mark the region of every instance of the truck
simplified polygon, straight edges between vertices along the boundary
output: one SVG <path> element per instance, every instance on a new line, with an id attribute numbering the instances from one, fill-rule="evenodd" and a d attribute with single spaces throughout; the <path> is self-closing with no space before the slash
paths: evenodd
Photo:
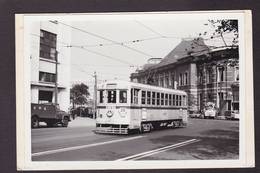
<path id="1" fill-rule="evenodd" d="M 70 115 L 64 111 L 60 110 L 59 106 L 54 104 L 40 104 L 32 103 L 31 106 L 31 128 L 38 128 L 40 122 L 45 122 L 49 128 L 55 125 L 61 124 L 63 128 L 64 127 L 67 127 L 69 123 L 70 119 Z"/>

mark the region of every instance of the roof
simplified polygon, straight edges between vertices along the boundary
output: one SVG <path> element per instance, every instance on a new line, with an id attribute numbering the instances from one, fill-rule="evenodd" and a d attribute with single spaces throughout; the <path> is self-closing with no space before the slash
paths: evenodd
<path id="1" fill-rule="evenodd" d="M 210 50 L 209 48 L 204 42 L 203 38 L 200 37 L 196 39 L 187 40 L 183 40 L 167 55 L 163 58 L 161 62 L 149 67 L 156 68 L 160 67 L 177 62 L 179 59 L 190 56 L 195 54 L 199 54 L 208 52 Z M 147 67 L 146 69 L 148 69 Z"/>
<path id="2" fill-rule="evenodd" d="M 140 88 L 149 88 L 153 90 L 162 90 L 162 89 L 167 92 L 175 92 L 181 94 L 185 94 L 187 93 L 181 90 L 172 89 L 168 88 L 165 88 L 157 86 L 153 86 L 151 85 L 138 83 L 132 82 L 121 80 L 110 80 L 112 81 L 107 81 L 101 84 L 99 84 L 98 89 L 105 89 L 108 83 L 109 84 L 116 84 L 117 86 L 117 88 L 127 88 L 131 86 L 131 87 Z"/>

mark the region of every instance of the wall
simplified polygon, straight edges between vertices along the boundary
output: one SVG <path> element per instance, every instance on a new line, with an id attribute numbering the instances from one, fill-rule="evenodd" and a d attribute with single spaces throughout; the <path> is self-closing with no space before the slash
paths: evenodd
<path id="1" fill-rule="evenodd" d="M 31 103 L 38 103 L 38 90 L 49 90 L 54 91 L 54 84 L 49 84 L 47 85 L 39 82 L 39 71 L 47 72 L 51 73 L 55 73 L 55 61 L 51 60 L 47 60 L 39 57 L 40 41 L 40 29 L 41 29 L 57 34 L 57 42 L 56 49 L 58 52 L 58 84 L 59 88 L 58 97 L 58 102 L 61 109 L 67 111 L 69 107 L 70 103 L 69 97 L 70 93 L 70 59 L 71 55 L 70 48 L 66 48 L 61 42 L 70 44 L 71 40 L 71 28 L 64 26 L 60 24 L 56 24 L 46 21 L 42 22 L 38 21 L 34 21 L 30 23 L 29 32 L 26 32 L 27 36 L 30 40 L 30 43 L 24 44 L 29 46 L 30 57 L 31 67 Z M 54 102 L 54 97 L 53 100 Z"/>

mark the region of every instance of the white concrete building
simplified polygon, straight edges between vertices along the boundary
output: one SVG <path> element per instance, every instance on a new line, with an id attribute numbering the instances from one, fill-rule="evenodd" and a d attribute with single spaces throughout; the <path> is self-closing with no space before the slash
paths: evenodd
<path id="1" fill-rule="evenodd" d="M 58 96 L 57 101 L 59 105 L 61 110 L 68 111 L 70 104 L 70 57 L 71 55 L 70 48 L 66 47 L 66 43 L 68 46 L 71 42 L 71 28 L 58 23 L 47 21 L 33 21 L 27 32 L 24 34 L 28 34 L 29 42 L 24 44 L 29 45 L 28 50 L 30 55 L 31 69 L 31 103 L 55 103 L 55 87 L 56 73 L 55 69 L 56 61 L 56 54 L 58 61 L 58 73 L 57 77 L 58 89 Z"/>

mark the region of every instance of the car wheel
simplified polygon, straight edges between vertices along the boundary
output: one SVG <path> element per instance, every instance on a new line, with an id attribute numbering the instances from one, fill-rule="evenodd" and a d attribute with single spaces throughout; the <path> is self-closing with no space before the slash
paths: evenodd
<path id="1" fill-rule="evenodd" d="M 68 127 L 68 125 L 69 121 L 67 117 L 64 117 L 62 124 L 62 127 Z"/>
<path id="2" fill-rule="evenodd" d="M 38 128 L 39 126 L 39 120 L 37 116 L 33 116 L 31 119 L 31 128 Z"/>

